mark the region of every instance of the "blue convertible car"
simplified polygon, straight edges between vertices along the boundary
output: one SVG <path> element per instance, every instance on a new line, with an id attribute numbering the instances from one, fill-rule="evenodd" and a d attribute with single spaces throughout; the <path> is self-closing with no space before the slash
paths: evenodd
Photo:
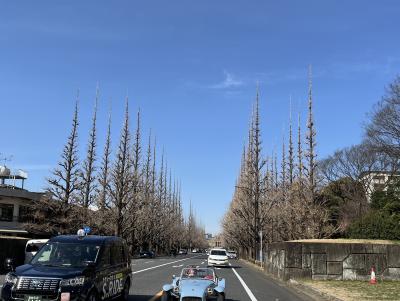
<path id="1" fill-rule="evenodd" d="M 225 301 L 225 279 L 216 277 L 214 269 L 210 268 L 203 268 L 195 266 L 188 266 L 182 270 L 180 277 L 173 276 L 173 280 L 171 284 L 167 284 L 163 286 L 163 291 L 161 301 L 169 301 L 177 299 L 181 301 L 205 301 L 213 298 L 219 301 Z"/>

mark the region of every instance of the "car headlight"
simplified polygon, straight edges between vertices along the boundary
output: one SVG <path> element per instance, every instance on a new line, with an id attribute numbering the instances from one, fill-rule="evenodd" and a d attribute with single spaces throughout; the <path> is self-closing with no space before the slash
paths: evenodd
<path id="1" fill-rule="evenodd" d="M 85 277 L 74 277 L 76 278 L 65 279 L 61 280 L 60 285 L 61 286 L 79 286 L 83 285 L 85 281 Z"/>
<path id="2" fill-rule="evenodd" d="M 12 284 L 13 284 L 13 285 L 17 283 L 18 278 L 15 274 L 11 273 L 7 273 L 9 274 L 6 274 L 5 279 L 5 283 Z"/>
<path id="3" fill-rule="evenodd" d="M 175 286 L 173 290 L 173 291 L 175 294 L 179 294 L 179 286 Z"/>

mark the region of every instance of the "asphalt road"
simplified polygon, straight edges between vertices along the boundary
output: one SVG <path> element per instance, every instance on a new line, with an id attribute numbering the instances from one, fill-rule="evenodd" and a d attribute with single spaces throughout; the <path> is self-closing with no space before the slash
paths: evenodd
<path id="1" fill-rule="evenodd" d="M 218 277 L 226 279 L 226 301 L 300 301 L 311 300 L 307 296 L 300 293 L 273 280 L 254 267 L 242 261 L 236 260 L 231 260 L 231 267 L 222 268 L 216 268 L 216 272 Z M 133 284 L 131 288 L 131 294 L 130 301 L 139 301 L 160 300 L 156 296 L 161 290 L 163 284 L 170 283 L 173 275 L 179 275 L 182 268 L 187 265 L 192 265 L 207 266 L 207 259 L 206 255 L 198 255 L 192 254 L 184 257 L 178 256 L 174 258 L 138 259 L 132 261 L 133 275 Z"/>
<path id="2" fill-rule="evenodd" d="M 222 268 L 216 268 L 217 276 L 226 280 L 226 301 L 308 301 L 312 299 L 270 278 L 266 275 L 256 268 L 240 260 L 232 260 L 230 267 Z M 160 299 L 158 296 L 163 285 L 172 281 L 172 275 L 179 275 L 182 268 L 187 265 L 192 265 L 207 266 L 207 259 L 206 255 L 199 255 L 191 254 L 186 256 L 182 256 L 150 259 L 132 259 L 133 283 L 131 287 L 129 301 L 156 301 Z M 0 286 L 4 280 L 4 275 L 0 275 Z"/>

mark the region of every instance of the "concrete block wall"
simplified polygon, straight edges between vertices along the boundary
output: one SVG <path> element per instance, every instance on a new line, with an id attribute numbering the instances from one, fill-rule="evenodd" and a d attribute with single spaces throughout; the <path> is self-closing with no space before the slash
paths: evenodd
<path id="1" fill-rule="evenodd" d="M 379 279 L 394 280 L 400 280 L 400 245 L 380 244 L 352 243 L 333 243 L 298 241 L 288 242 L 275 243 L 268 245 L 264 258 L 264 266 L 266 271 L 284 280 L 300 278 L 306 278 L 318 280 L 369 280 L 371 267 L 375 268 L 376 275 Z"/>

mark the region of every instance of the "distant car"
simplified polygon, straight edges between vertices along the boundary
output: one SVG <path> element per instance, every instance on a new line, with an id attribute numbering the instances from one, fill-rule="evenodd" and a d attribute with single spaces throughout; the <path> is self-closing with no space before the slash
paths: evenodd
<path id="1" fill-rule="evenodd" d="M 195 248 L 193 250 L 192 248 L 192 253 L 198 253 L 201 251 L 199 249 Z"/>
<path id="2" fill-rule="evenodd" d="M 173 298 L 176 298 L 181 301 L 190 300 L 201 301 L 205 301 L 213 298 L 217 298 L 217 301 L 225 301 L 225 279 L 216 276 L 214 269 L 210 268 L 202 268 L 195 266 L 188 266 L 181 270 L 180 278 L 173 276 L 172 284 L 167 284 L 163 286 L 161 301 L 169 301 Z"/>
<path id="3" fill-rule="evenodd" d="M 210 254 L 208 257 L 208 266 L 212 266 L 216 265 L 221 266 L 225 266 L 229 265 L 227 252 L 226 251 L 225 249 L 212 249 L 210 250 Z"/>
<path id="4" fill-rule="evenodd" d="M 139 253 L 139 257 L 142 258 L 154 258 L 155 256 L 154 252 L 153 251 L 145 250 L 146 251 L 142 251 Z"/>
<path id="5" fill-rule="evenodd" d="M 237 252 L 233 250 L 229 250 L 228 249 L 227 254 L 230 260 L 231 259 L 237 259 Z"/>
<path id="6" fill-rule="evenodd" d="M 48 239 L 34 239 L 32 240 L 28 240 L 25 247 L 25 258 L 24 263 L 26 264 L 30 262 L 30 261 L 36 254 L 41 248 L 41 247 L 47 243 Z"/>
<path id="7" fill-rule="evenodd" d="M 187 250 L 185 249 L 180 249 L 179 252 L 180 255 L 187 255 Z"/>

